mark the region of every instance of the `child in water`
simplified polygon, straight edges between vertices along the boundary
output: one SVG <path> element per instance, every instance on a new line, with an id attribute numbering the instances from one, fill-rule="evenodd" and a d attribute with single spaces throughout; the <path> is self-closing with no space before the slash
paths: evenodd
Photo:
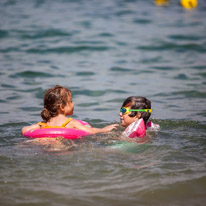
<path id="1" fill-rule="evenodd" d="M 43 120 L 43 122 L 39 122 L 39 123 L 28 126 L 23 127 L 22 130 L 22 134 L 23 134 L 28 131 L 31 130 L 39 129 L 43 127 L 49 127 L 62 126 L 66 128 L 72 128 L 80 130 L 82 130 L 91 134 L 104 133 L 106 133 L 114 129 L 119 125 L 115 124 L 109 125 L 103 128 L 96 128 L 88 127 L 83 125 L 78 121 L 71 118 L 66 117 L 73 114 L 74 107 L 74 103 L 72 100 L 72 95 L 70 90 L 64 87 L 57 85 L 56 86 L 47 90 L 44 96 L 44 107 L 41 113 L 41 116 Z"/>
<path id="2" fill-rule="evenodd" d="M 137 137 L 141 138 L 145 136 L 146 134 L 146 128 L 158 130 L 159 129 L 159 125 L 147 121 L 150 117 L 152 111 L 151 106 L 151 102 L 146 98 L 144 97 L 132 96 L 130 97 L 129 97 L 124 101 L 122 106 L 120 110 L 120 120 L 121 124 L 123 127 L 127 127 L 125 131 L 123 133 L 124 136 L 132 138 Z"/>

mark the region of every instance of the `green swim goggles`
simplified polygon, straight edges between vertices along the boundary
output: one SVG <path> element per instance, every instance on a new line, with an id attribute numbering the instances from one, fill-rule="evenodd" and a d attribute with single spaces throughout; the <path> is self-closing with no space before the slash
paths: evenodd
<path id="1" fill-rule="evenodd" d="M 147 112 L 151 113 L 152 111 L 152 109 L 131 109 L 124 107 L 123 106 L 120 110 L 121 113 L 122 111 L 122 114 L 126 114 L 132 111 L 138 111 L 143 112 Z"/>

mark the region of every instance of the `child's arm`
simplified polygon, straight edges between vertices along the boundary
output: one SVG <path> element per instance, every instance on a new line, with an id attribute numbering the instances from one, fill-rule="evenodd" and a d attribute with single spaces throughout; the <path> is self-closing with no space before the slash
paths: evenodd
<path id="1" fill-rule="evenodd" d="M 40 129 L 40 126 L 38 124 L 34 124 L 32 125 L 23 127 L 22 130 L 22 134 L 23 134 L 28 131 L 31 130 Z"/>
<path id="2" fill-rule="evenodd" d="M 85 131 L 92 134 L 102 133 L 106 133 L 114 129 L 116 129 L 117 126 L 119 126 L 119 124 L 112 124 L 107 126 L 103 128 L 97 128 L 87 127 L 83 125 L 79 122 L 75 120 L 73 120 L 69 123 L 69 127 L 70 126 L 73 128 Z"/>

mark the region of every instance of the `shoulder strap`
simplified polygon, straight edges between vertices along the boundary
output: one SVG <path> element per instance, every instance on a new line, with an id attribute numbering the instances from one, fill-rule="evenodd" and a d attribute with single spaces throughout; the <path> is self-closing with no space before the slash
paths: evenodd
<path id="1" fill-rule="evenodd" d="M 47 124 L 47 123 L 40 122 L 36 123 L 40 126 L 45 127 L 49 126 Z"/>
<path id="2" fill-rule="evenodd" d="M 68 123 L 72 121 L 72 118 L 68 118 L 62 125 L 62 127 L 65 127 Z"/>
<path id="3" fill-rule="evenodd" d="M 68 123 L 72 121 L 72 118 L 68 118 L 61 126 L 48 126 L 47 123 L 39 122 L 40 123 L 36 123 L 43 128 L 64 128 Z"/>

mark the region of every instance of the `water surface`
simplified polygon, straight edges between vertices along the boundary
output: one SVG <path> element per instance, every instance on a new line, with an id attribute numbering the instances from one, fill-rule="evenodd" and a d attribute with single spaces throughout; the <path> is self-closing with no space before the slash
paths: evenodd
<path id="1" fill-rule="evenodd" d="M 10 205 L 127 205 L 204 205 L 206 186 L 206 124 L 206 112 L 205 108 L 206 88 L 206 21 L 205 17 L 206 5 L 204 1 L 200 0 L 197 8 L 192 10 L 186 10 L 180 7 L 178 0 L 171 1 L 167 7 L 158 7 L 154 5 L 153 1 L 127 0 L 47 1 L 33 1 L 5 0 L 0 2 L 0 89 L 1 93 L 0 102 L 0 175 L 0 203 L 5 206 Z M 71 147 L 71 142 L 63 142 L 64 147 L 57 151 L 50 147 L 30 143 L 20 132 L 22 127 L 41 121 L 40 114 L 43 105 L 42 100 L 45 90 L 55 84 L 59 84 L 71 88 L 75 105 L 74 118 L 84 120 L 96 127 L 103 127 L 111 123 L 119 123 L 119 110 L 125 98 L 132 95 L 145 96 L 151 100 L 153 109 L 152 120 L 161 125 L 161 130 L 157 134 L 152 133 L 147 144 L 139 144 L 128 142 L 124 142 L 114 139 L 120 136 L 121 130 L 108 135 L 99 135 L 75 142 Z"/>

